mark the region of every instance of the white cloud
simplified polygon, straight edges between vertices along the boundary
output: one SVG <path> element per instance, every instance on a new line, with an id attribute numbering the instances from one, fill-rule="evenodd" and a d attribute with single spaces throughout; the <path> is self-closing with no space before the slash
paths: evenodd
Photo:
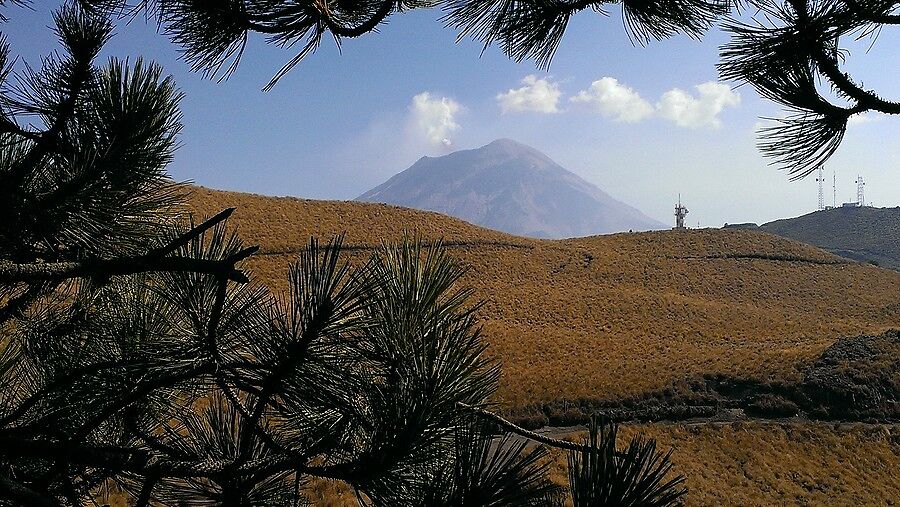
<path id="1" fill-rule="evenodd" d="M 740 103 L 740 95 L 725 84 L 711 81 L 695 86 L 699 96 L 693 96 L 683 90 L 676 88 L 665 92 L 657 104 L 657 108 L 659 115 L 674 122 L 679 126 L 689 128 L 711 127 L 716 129 L 722 125 L 718 115 L 727 107 L 737 107 Z"/>
<path id="2" fill-rule="evenodd" d="M 577 95 L 571 98 L 571 102 L 586 103 L 592 106 L 605 117 L 612 118 L 617 121 L 632 123 L 641 121 L 653 115 L 654 111 L 653 106 L 645 100 L 634 90 L 611 77 L 604 77 L 593 82 L 589 89 L 580 91 Z"/>
<path id="3" fill-rule="evenodd" d="M 496 98 L 503 113 L 514 112 L 526 112 L 553 113 L 558 112 L 557 104 L 561 94 L 557 84 L 553 82 L 548 78 L 539 78 L 534 75 L 529 75 L 522 79 L 522 87 L 509 90 L 505 93 L 498 94 Z"/>
<path id="4" fill-rule="evenodd" d="M 461 128 L 454 117 L 460 112 L 461 106 L 455 101 L 446 97 L 434 97 L 428 92 L 423 92 L 413 97 L 410 108 L 416 128 L 424 135 L 428 142 L 434 145 L 442 145 L 448 147 L 452 145 L 451 134 Z"/>

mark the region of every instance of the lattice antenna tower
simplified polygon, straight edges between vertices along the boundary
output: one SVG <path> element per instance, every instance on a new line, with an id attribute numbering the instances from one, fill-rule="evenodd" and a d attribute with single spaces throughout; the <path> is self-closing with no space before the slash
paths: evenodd
<path id="1" fill-rule="evenodd" d="M 824 171 L 823 166 L 820 165 L 818 168 L 818 172 L 816 180 L 818 184 L 818 210 L 820 211 L 825 209 L 824 190 Z"/>
<path id="2" fill-rule="evenodd" d="M 689 211 L 686 207 L 681 204 L 681 198 L 679 192 L 678 203 L 675 207 L 676 229 L 684 229 L 685 227 L 684 222 L 685 218 Z"/>
<path id="3" fill-rule="evenodd" d="M 864 191 L 865 183 L 864 179 L 860 176 L 858 176 L 856 181 L 857 185 L 857 202 L 860 207 L 865 206 L 865 202 Z"/>

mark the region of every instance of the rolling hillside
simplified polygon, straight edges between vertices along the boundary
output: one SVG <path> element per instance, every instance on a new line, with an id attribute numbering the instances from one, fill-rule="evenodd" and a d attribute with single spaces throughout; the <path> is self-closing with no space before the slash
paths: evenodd
<path id="1" fill-rule="evenodd" d="M 841 207 L 807 214 L 799 217 L 775 221 L 759 226 L 761 230 L 814 245 L 841 256 L 865 262 L 871 262 L 886 268 L 900 271 L 900 207 L 890 208 L 858 207 L 845 208 Z"/>
<path id="2" fill-rule="evenodd" d="M 284 288 L 286 268 L 311 235 L 328 238 L 346 230 L 346 243 L 357 247 L 355 254 L 358 259 L 385 239 L 399 239 L 406 230 L 428 239 L 444 239 L 454 256 L 470 270 L 463 282 L 475 288 L 477 297 L 487 302 L 480 314 L 493 352 L 505 363 L 499 401 L 510 407 L 550 400 L 616 397 L 658 389 L 695 374 L 718 373 L 764 378 L 792 375 L 796 362 L 814 357 L 841 336 L 879 332 L 900 325 L 900 273 L 849 261 L 803 244 L 760 232 L 720 230 L 669 231 L 601 236 L 562 241 L 532 240 L 487 230 L 442 215 L 377 204 L 275 198 L 197 189 L 193 199 L 198 212 L 209 214 L 231 205 L 239 208 L 231 220 L 247 243 L 261 245 L 261 252 L 248 263 L 258 278 L 277 290 Z"/>
<path id="3" fill-rule="evenodd" d="M 191 201 L 199 214 L 211 214 L 231 205 L 239 208 L 231 220 L 247 243 L 261 245 L 262 251 L 247 263 L 257 279 L 277 290 L 284 288 L 287 265 L 310 236 L 329 237 L 346 230 L 352 259 L 361 260 L 383 239 L 398 239 L 408 230 L 428 240 L 443 238 L 454 257 L 470 269 L 464 280 L 486 304 L 480 311 L 491 353 L 503 362 L 503 375 L 496 401 L 509 413 L 542 404 L 616 399 L 665 389 L 699 375 L 719 374 L 765 382 L 789 381 L 802 375 L 798 366 L 809 363 L 839 338 L 900 327 L 900 273 L 844 259 L 807 245 L 762 232 L 738 230 L 698 230 L 619 234 L 560 241 L 527 239 L 483 229 L 443 215 L 378 204 L 275 198 L 196 188 Z M 667 445 L 676 445 L 675 462 L 688 477 L 690 505 L 753 504 L 885 504 L 900 487 L 900 431 L 892 426 L 862 427 L 800 422 L 742 423 L 692 424 L 653 424 L 640 427 Z M 324 487 L 321 505 L 341 505 L 335 492 Z"/>
<path id="4" fill-rule="evenodd" d="M 388 203 L 417 209 L 435 211 L 492 229 L 523 236 L 542 238 L 566 238 L 633 230 L 637 231 L 669 228 L 648 217 L 636 209 L 613 198 L 597 187 L 560 166 L 544 154 L 533 148 L 508 139 L 501 139 L 477 149 L 459 151 L 440 157 L 423 157 L 412 166 L 358 197 L 359 201 Z"/>

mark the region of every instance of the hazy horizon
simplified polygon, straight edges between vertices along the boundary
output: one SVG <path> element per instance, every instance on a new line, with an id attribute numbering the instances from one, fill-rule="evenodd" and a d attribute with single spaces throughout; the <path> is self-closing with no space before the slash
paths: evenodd
<path id="1" fill-rule="evenodd" d="M 178 49 L 142 20 L 121 24 L 102 57 L 145 57 L 159 61 L 185 93 L 182 144 L 169 171 L 174 178 L 216 188 L 312 198 L 351 199 L 412 165 L 418 158 L 480 147 L 498 138 L 511 138 L 540 150 L 565 168 L 662 223 L 671 223 L 672 208 L 679 194 L 691 211 L 687 224 L 718 227 L 727 222 L 763 222 L 805 214 L 817 208 L 817 185 L 814 176 L 792 183 L 757 152 L 755 132 L 761 117 L 780 117 L 778 106 L 763 100 L 750 88 L 717 83 L 717 49 L 727 36 L 715 29 L 700 43 L 682 36 L 636 48 L 630 43 L 616 12 L 607 18 L 584 12 L 574 17 L 548 73 L 537 70 L 532 62 L 513 63 L 494 46 L 485 51 L 469 39 L 454 45 L 455 33 L 438 23 L 439 11 L 423 10 L 396 15 L 379 33 L 344 42 L 341 54 L 327 41 L 267 94 L 259 90 L 294 53 L 265 45 L 260 37 L 253 37 L 237 72 L 223 84 L 201 78 L 178 59 Z M 900 133 L 900 122 L 884 116 L 855 119 L 839 151 L 828 164 L 826 201 L 831 202 L 831 171 L 837 174 L 837 203 L 856 200 L 856 174 L 865 177 L 867 202 L 884 207 L 900 206 L 900 144 L 885 142 Z M 900 95 L 900 80 L 890 58 L 900 47 L 900 36 L 884 32 L 872 52 L 863 55 L 868 40 L 856 45 L 846 67 L 861 81 L 888 97 Z M 11 21 L 3 27 L 13 51 L 33 65 L 56 47 L 47 10 L 6 9 Z"/>

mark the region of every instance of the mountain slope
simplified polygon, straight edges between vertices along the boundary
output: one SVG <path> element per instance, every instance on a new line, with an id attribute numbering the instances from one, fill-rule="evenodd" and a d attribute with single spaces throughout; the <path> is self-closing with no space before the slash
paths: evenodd
<path id="1" fill-rule="evenodd" d="M 444 238 L 452 256 L 469 269 L 461 283 L 474 289 L 476 298 L 486 302 L 478 311 L 491 356 L 502 362 L 503 371 L 496 399 L 507 410 L 542 402 L 576 405 L 585 400 L 608 399 L 664 389 L 697 375 L 719 373 L 778 384 L 799 375 L 797 364 L 812 360 L 841 336 L 880 332 L 900 324 L 900 273 L 848 261 L 805 244 L 752 230 L 699 230 L 622 234 L 561 241 L 538 241 L 492 231 L 443 215 L 378 204 L 278 198 L 194 188 L 191 205 L 200 215 L 210 215 L 230 206 L 238 209 L 229 221 L 245 241 L 263 248 L 246 262 L 254 278 L 277 291 L 286 290 L 288 266 L 311 235 L 328 238 L 345 231 L 350 260 L 361 263 L 382 240 L 398 240 L 406 233 L 417 233 L 425 240 Z M 900 487 L 900 434 L 892 426 L 774 421 L 683 425 L 667 423 L 639 426 L 665 448 L 677 446 L 673 456 L 678 472 L 687 474 L 688 505 L 887 505 Z M 356 505 L 352 493 L 344 491 L 348 503 L 337 502 L 340 491 L 323 489 L 315 505 Z M 565 456 L 557 453 L 556 477 L 562 484 Z"/>
<path id="2" fill-rule="evenodd" d="M 478 149 L 460 151 L 436 158 L 424 157 L 409 168 L 358 197 L 359 201 L 386 203 L 447 214 L 488 228 L 519 235 L 540 238 L 565 238 L 634 230 L 665 229 L 665 225 L 648 217 L 636 209 L 614 199 L 595 186 L 566 170 L 535 149 L 511 140 L 500 139 Z"/>
<path id="3" fill-rule="evenodd" d="M 799 217 L 774 221 L 760 226 L 763 231 L 811 244 L 838 255 L 863 262 L 871 262 L 886 268 L 900 271 L 900 207 L 890 208 L 858 207 L 846 208 L 841 207 L 807 214 Z"/>
<path id="4" fill-rule="evenodd" d="M 384 240 L 399 240 L 406 232 L 419 234 L 424 240 L 444 239 L 452 255 L 469 269 L 462 283 L 475 289 L 475 298 L 486 301 L 479 313 L 492 353 L 505 364 L 498 400 L 509 408 L 560 399 L 593 399 L 642 394 L 694 375 L 717 373 L 761 379 L 781 378 L 795 374 L 795 363 L 814 358 L 841 336 L 879 333 L 900 323 L 900 273 L 852 262 L 805 244 L 756 231 L 700 230 L 620 234 L 559 241 L 531 240 L 484 229 L 447 216 L 379 204 L 275 198 L 196 189 L 193 206 L 206 215 L 234 205 L 239 209 L 230 220 L 247 243 L 263 247 L 248 263 L 257 278 L 276 290 L 285 290 L 287 267 L 312 234 L 325 239 L 346 231 L 346 243 L 354 247 L 353 258 L 361 261 Z"/>

